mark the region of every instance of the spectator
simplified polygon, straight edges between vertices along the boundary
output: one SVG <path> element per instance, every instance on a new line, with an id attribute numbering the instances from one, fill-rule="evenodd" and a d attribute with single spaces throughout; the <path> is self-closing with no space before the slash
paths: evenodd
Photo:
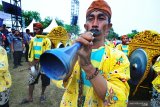
<path id="1" fill-rule="evenodd" d="M 11 51 L 11 43 L 13 39 L 15 31 L 15 29 L 13 28 L 11 28 L 11 32 L 9 34 L 8 32 L 7 39 L 9 43 L 9 48 Z"/>
<path id="2" fill-rule="evenodd" d="M 128 51 L 129 45 L 128 47 L 129 39 L 127 35 L 122 35 L 121 40 L 122 38 L 122 44 L 118 44 L 116 47 L 116 49 L 117 49 L 125 53 L 126 55 L 127 57 L 129 52 Z"/>
<path id="3" fill-rule="evenodd" d="M 5 37 L 3 33 L 2 32 L 2 27 L 0 27 L 0 46 L 4 47 L 5 43 L 6 42 L 4 42 L 6 38 Z"/>
<path id="4" fill-rule="evenodd" d="M 9 69 L 8 66 L 8 62 L 7 53 L 5 49 L 1 46 L 0 47 L 0 107 L 9 107 L 9 102 L 10 88 L 12 83 L 11 78 L 11 77 L 10 73 L 8 69 Z"/>
<path id="5" fill-rule="evenodd" d="M 26 51 L 25 49 L 25 57 L 27 63 L 28 61 L 28 56 L 29 46 L 29 42 L 31 38 L 30 31 L 29 29 L 26 29 L 26 34 L 25 32 L 23 36 L 25 47 Z"/>
<path id="6" fill-rule="evenodd" d="M 42 35 L 43 31 L 43 27 L 41 23 L 34 23 L 33 26 L 33 30 L 36 35 L 36 37 L 32 38 L 29 45 L 29 53 L 28 57 L 31 68 L 31 71 L 29 81 L 29 89 L 28 89 L 29 91 L 28 98 L 23 99 L 21 103 L 21 104 L 25 104 L 28 103 L 33 102 L 33 93 L 35 84 L 39 83 L 38 82 L 39 77 L 41 76 L 42 84 L 42 90 L 40 98 L 40 102 L 43 103 L 46 99 L 46 95 L 45 97 L 44 93 L 46 89 L 46 87 L 50 85 L 50 80 L 43 72 L 39 67 L 39 59 L 41 54 L 45 51 L 49 49 L 51 49 L 51 41 L 47 38 L 45 37 L 47 36 Z"/>
<path id="7" fill-rule="evenodd" d="M 9 33 L 7 28 L 6 27 L 5 23 L 4 25 L 3 23 L 2 30 L 3 35 L 4 33 L 5 38 L 6 38 L 7 38 L 8 33 Z M 9 43 L 7 39 L 6 39 L 5 39 L 4 43 L 4 48 L 7 49 L 5 48 L 9 47 Z"/>
<path id="8" fill-rule="evenodd" d="M 14 68 L 17 68 L 18 66 L 22 66 L 21 61 L 22 54 L 23 50 L 23 41 L 21 35 L 21 33 L 17 30 L 15 30 L 15 33 L 12 39 L 11 46 L 11 50 L 13 54 L 14 64 Z"/>

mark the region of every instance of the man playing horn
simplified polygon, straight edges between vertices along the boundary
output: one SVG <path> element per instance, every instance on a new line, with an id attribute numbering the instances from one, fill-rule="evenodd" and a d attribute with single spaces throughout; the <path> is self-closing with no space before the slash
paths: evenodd
<path id="1" fill-rule="evenodd" d="M 103 0 L 94 0 L 89 7 L 86 14 L 86 22 L 84 25 L 86 32 L 81 34 L 76 40 L 76 42 L 80 42 L 81 43 L 81 47 L 78 51 L 78 60 L 74 67 L 73 71 L 72 72 L 68 78 L 63 79 L 63 85 L 66 89 L 62 98 L 62 100 L 60 106 L 61 107 L 105 107 L 127 107 L 129 91 L 129 86 L 127 82 L 130 78 L 130 73 L 129 66 L 130 64 L 126 55 L 122 52 L 109 47 L 109 46 L 105 45 L 105 39 L 109 32 L 109 30 L 112 26 L 111 21 L 111 16 L 112 14 L 111 9 L 107 2 Z"/>

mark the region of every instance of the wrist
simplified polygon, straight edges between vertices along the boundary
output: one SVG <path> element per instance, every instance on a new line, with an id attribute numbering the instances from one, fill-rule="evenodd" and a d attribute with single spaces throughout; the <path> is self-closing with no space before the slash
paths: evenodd
<path id="1" fill-rule="evenodd" d="M 92 72 L 85 77 L 87 78 L 85 79 L 90 80 L 96 77 L 99 73 L 99 72 L 98 68 L 95 68 L 94 71 L 93 70 Z"/>
<path id="2" fill-rule="evenodd" d="M 91 64 L 86 65 L 80 67 L 86 72 L 86 75 L 90 75 L 91 74 L 95 71 L 95 67 Z"/>

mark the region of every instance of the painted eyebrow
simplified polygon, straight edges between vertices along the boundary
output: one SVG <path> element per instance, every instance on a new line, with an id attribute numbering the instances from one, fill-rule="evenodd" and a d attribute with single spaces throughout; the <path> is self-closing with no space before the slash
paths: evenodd
<path id="1" fill-rule="evenodd" d="M 107 15 L 102 13 L 101 13 L 97 16 L 102 16 L 107 17 Z"/>
<path id="2" fill-rule="evenodd" d="M 94 15 L 93 14 L 89 14 L 86 18 L 90 17 L 94 17 Z"/>
<path id="3" fill-rule="evenodd" d="M 98 17 L 105 16 L 103 17 L 108 17 L 106 16 L 108 15 L 102 13 L 98 14 Z M 93 16 L 95 15 L 91 14 L 87 16 L 87 18 L 90 17 L 95 17 Z"/>

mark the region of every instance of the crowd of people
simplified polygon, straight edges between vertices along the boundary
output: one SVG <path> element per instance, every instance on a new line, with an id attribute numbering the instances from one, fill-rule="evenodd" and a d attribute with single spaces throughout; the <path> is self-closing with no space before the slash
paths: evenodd
<path id="1" fill-rule="evenodd" d="M 106 40 L 106 38 L 112 25 L 111 21 L 112 13 L 111 9 L 107 2 L 103 0 L 94 0 L 91 4 L 87 10 L 86 15 L 86 21 L 84 25 L 86 32 L 80 34 L 78 38 L 73 42 L 80 42 L 81 46 L 76 55 L 78 56 L 72 72 L 65 79 L 60 82 L 65 90 L 65 91 L 60 104 L 60 107 L 117 107 L 127 107 L 129 101 L 130 87 L 128 81 L 130 78 L 130 63 L 128 57 L 128 49 L 129 39 L 127 35 L 122 35 L 121 37 L 122 43 L 118 44 Z M 33 29 L 35 36 L 32 36 L 28 28 L 25 33 L 21 33 L 20 31 L 13 28 L 9 33 L 5 25 L 0 27 L 0 78 L 0 92 L 1 98 L 0 103 L 0 107 L 9 107 L 9 91 L 12 83 L 11 76 L 8 69 L 8 63 L 7 52 L 11 52 L 13 55 L 14 65 L 13 69 L 15 69 L 19 66 L 22 66 L 21 61 L 21 57 L 25 48 L 25 58 L 26 62 L 29 62 L 30 70 L 30 76 L 28 79 L 28 96 L 21 101 L 21 104 L 25 104 L 30 103 L 34 101 L 33 96 L 34 86 L 38 83 L 39 77 L 41 77 L 42 83 L 42 89 L 40 97 L 40 102 L 45 102 L 46 98 L 45 93 L 46 88 L 50 85 L 50 79 L 44 72 L 41 68 L 40 63 L 40 56 L 47 50 L 51 50 L 51 41 L 47 37 L 43 35 L 43 27 L 41 23 L 33 23 Z M 158 59 L 153 67 L 157 73 L 157 75 L 160 75 L 159 64 L 160 64 L 160 60 Z M 158 83 L 155 84 L 159 91 L 160 87 L 159 85 L 160 81 L 158 79 Z"/>
<path id="2" fill-rule="evenodd" d="M 14 29 L 16 28 L 11 28 L 11 32 L 10 30 L 9 32 L 5 24 L 4 23 L 1 27 L 0 25 L 0 107 L 9 107 L 9 99 L 10 89 L 12 82 L 11 76 L 9 71 L 8 56 L 11 54 L 12 57 L 9 58 L 13 58 L 13 69 L 15 69 L 19 66 L 24 66 L 21 64 L 21 60 L 23 52 L 24 52 L 26 60 L 27 63 L 28 61 L 28 55 L 29 45 L 27 48 L 27 45 L 31 39 L 32 37 L 28 28 L 26 31 L 26 33 L 22 33 L 18 30 Z M 25 49 L 25 53 L 24 51 Z"/>
<path id="3" fill-rule="evenodd" d="M 22 66 L 21 62 L 22 54 L 25 53 L 26 62 L 28 62 L 28 54 L 29 46 L 29 42 L 33 36 L 31 34 L 29 29 L 26 29 L 26 32 L 23 33 L 18 30 L 14 28 L 11 28 L 11 30 L 9 33 L 8 29 L 7 29 L 5 24 L 4 23 L 1 27 L 0 25 L 0 44 L 7 52 L 8 53 L 13 54 L 14 64 L 14 69 L 18 67 L 18 66 Z"/>

